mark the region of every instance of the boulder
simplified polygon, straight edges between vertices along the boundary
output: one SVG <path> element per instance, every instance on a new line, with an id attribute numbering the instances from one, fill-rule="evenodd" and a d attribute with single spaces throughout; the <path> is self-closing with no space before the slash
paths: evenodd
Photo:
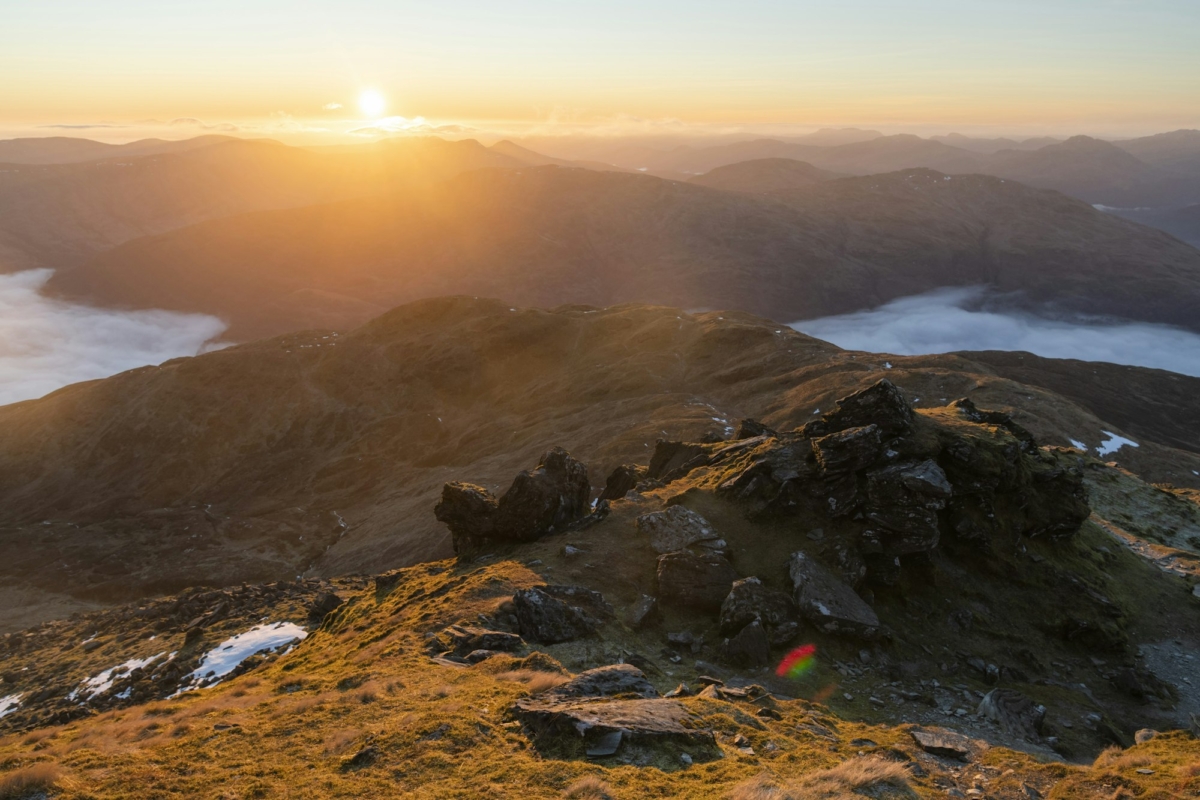
<path id="1" fill-rule="evenodd" d="M 754 619 L 733 637 L 724 640 L 721 649 L 722 658 L 728 663 L 734 666 L 749 668 L 757 668 L 767 666 L 770 660 L 770 642 L 763 626 L 758 619 Z"/>
<path id="2" fill-rule="evenodd" d="M 624 498 L 627 493 L 635 489 L 640 481 L 646 477 L 648 471 L 646 467 L 638 465 L 622 465 L 613 470 L 607 478 L 605 487 L 599 497 L 600 501 L 609 500 L 616 500 Z"/>
<path id="3" fill-rule="evenodd" d="M 602 622 L 602 616 L 611 616 L 612 610 L 599 593 L 579 587 L 553 586 L 537 586 L 514 593 L 513 602 L 521 636 L 529 640 L 545 644 L 550 644 L 571 641 L 594 633 Z"/>
<path id="4" fill-rule="evenodd" d="M 769 589 L 756 577 L 748 577 L 734 582 L 720 608 L 720 628 L 723 634 L 732 636 L 754 620 L 759 620 L 768 632 L 795 620 L 795 604 L 787 593 Z"/>
<path id="5" fill-rule="evenodd" d="M 969 760 L 974 749 L 974 741 L 963 735 L 942 729 L 931 729 L 915 728 L 909 733 L 917 745 L 930 754 L 965 761 Z"/>
<path id="6" fill-rule="evenodd" d="M 473 652 L 478 650 L 512 652 L 523 646 L 524 642 L 520 636 L 510 632 L 490 630 L 478 627 L 455 624 L 448 627 L 431 640 L 430 649 L 440 654 L 448 653 L 457 657 L 464 657 Z"/>
<path id="7" fill-rule="evenodd" d="M 844 431 L 849 428 L 872 425 L 877 425 L 883 438 L 888 439 L 909 433 L 914 420 L 914 412 L 900 390 L 888 380 L 882 379 L 866 389 L 861 390 L 837 401 L 835 410 L 825 414 L 821 421 L 828 432 Z"/>
<path id="8" fill-rule="evenodd" d="M 777 436 L 776 431 L 768 427 L 762 423 L 752 419 L 747 418 L 740 421 L 737 431 L 734 437 L 735 440 L 741 440 L 765 436 L 773 437 Z"/>
<path id="9" fill-rule="evenodd" d="M 536 469 L 519 472 L 506 493 L 498 500 L 482 487 L 458 482 L 446 483 L 442 498 L 435 508 L 435 517 L 450 528 L 456 553 L 463 553 L 485 545 L 491 541 L 512 542 L 533 541 L 551 532 L 564 529 L 589 513 L 590 485 L 586 467 L 560 447 L 546 451 Z"/>
<path id="10" fill-rule="evenodd" d="M 660 556 L 658 560 L 657 575 L 659 590 L 658 595 L 663 601 L 703 611 L 718 611 L 738 576 L 734 568 L 723 556 L 716 554 L 697 555 L 687 552 L 675 552 Z"/>
<path id="11" fill-rule="evenodd" d="M 543 693 L 543 699 L 563 700 L 571 698 L 591 698 L 635 695 L 643 699 L 656 698 L 660 695 L 640 669 L 630 664 L 615 664 L 592 669 L 581 673 L 570 680 Z"/>
<path id="12" fill-rule="evenodd" d="M 791 558 L 789 571 L 794 587 L 794 598 L 800 614 L 819 629 L 827 633 L 840 634 L 869 639 L 877 635 L 880 625 L 877 615 L 854 591 L 823 566 L 802 552 L 796 552 Z"/>
<path id="13" fill-rule="evenodd" d="M 310 618 L 315 621 L 323 620 L 327 615 L 342 605 L 343 601 L 337 594 L 330 592 L 321 592 L 314 599 L 310 606 Z"/>
<path id="14" fill-rule="evenodd" d="M 674 505 L 664 511 L 641 515 L 635 520 L 639 532 L 650 537 L 651 546 L 659 555 L 683 550 L 693 544 L 717 550 L 724 549 L 724 545 L 713 528 L 701 515 L 680 505 Z"/>
<path id="15" fill-rule="evenodd" d="M 692 469 L 706 462 L 710 448 L 698 443 L 692 443 L 658 440 L 648 468 L 648 477 L 668 483 L 685 475 Z"/>
<path id="16" fill-rule="evenodd" d="M 868 473 L 868 496 L 866 516 L 871 525 L 863 534 L 864 552 L 879 552 L 889 557 L 931 551 L 939 542 L 939 514 L 953 494 L 953 490 L 943 470 L 931 458 L 920 462 L 891 465 Z"/>
<path id="17" fill-rule="evenodd" d="M 1005 731 L 1036 742 L 1046 713 L 1045 707 L 1037 704 L 1019 692 L 1011 689 L 995 688 L 986 694 L 978 708 L 978 714 L 995 722 Z"/>

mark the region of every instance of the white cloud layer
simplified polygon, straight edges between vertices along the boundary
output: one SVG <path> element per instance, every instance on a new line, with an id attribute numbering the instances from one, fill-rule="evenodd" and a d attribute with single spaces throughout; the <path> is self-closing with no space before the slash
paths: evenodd
<path id="1" fill-rule="evenodd" d="M 964 350 L 992 350 L 1025 351 L 1045 357 L 1098 361 L 1162 369 L 1193 376 L 1200 376 L 1200 335 L 1167 325 L 1127 322 L 1110 323 L 1069 321 L 1010 311 L 1000 312 L 977 308 L 986 291 L 980 287 L 944 289 L 896 300 L 872 310 L 796 322 L 790 327 L 846 349 L 902 355 L 932 354 Z"/>
<path id="2" fill-rule="evenodd" d="M 212 316 L 161 311 L 122 311 L 87 307 L 46 298 L 41 291 L 53 271 L 43 268 L 0 276 L 0 405 L 39 397 L 71 383 L 105 377 L 140 366 L 159 363 L 175 357 L 195 355 L 226 328 L 224 322 Z"/>

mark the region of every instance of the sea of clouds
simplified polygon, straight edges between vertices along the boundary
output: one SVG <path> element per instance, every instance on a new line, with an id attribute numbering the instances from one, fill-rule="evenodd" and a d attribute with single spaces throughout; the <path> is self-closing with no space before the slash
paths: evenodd
<path id="1" fill-rule="evenodd" d="M 212 316 L 161 311 L 125 311 L 96 308 L 54 300 L 41 292 L 53 271 L 41 269 L 0 275 L 0 405 L 39 397 L 71 383 L 105 377 L 136 367 L 159 363 L 176 357 L 194 355 L 207 348 L 226 327 L 222 321 Z"/>
<path id="2" fill-rule="evenodd" d="M 1129 322 L 1076 321 L 1039 316 L 1027 312 L 989 310 L 982 302 L 987 291 L 981 287 L 943 289 L 899 299 L 871 310 L 792 323 L 791 328 L 847 349 L 902 355 L 932 354 L 965 350 L 993 350 L 1026 351 L 1045 357 L 1077 359 L 1156 368 L 1200 377 L 1200 335 L 1171 326 Z"/>

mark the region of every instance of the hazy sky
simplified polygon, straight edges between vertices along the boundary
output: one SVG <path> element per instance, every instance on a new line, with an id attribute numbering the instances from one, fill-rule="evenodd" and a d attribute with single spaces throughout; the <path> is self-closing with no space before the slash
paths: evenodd
<path id="1" fill-rule="evenodd" d="M 1016 131 L 1144 132 L 1200 125 L 1200 0 L 857 0 L 802 2 L 659 0 L 580 2 L 430 0 L 167 0 L 0 0 L 0 127 L 109 123 L 147 128 L 185 117 L 206 125 L 301 131 L 320 127 L 338 135 L 363 119 L 357 100 L 364 88 L 375 88 L 389 100 L 385 114 L 443 122 L 560 123 L 622 125 L 848 124 Z M 78 133 L 122 138 L 119 128 L 77 129 Z"/>

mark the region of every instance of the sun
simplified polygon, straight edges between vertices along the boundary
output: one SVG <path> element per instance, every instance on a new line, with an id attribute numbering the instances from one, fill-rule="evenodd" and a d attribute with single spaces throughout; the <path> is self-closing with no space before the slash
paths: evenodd
<path id="1" fill-rule="evenodd" d="M 386 100 L 380 92 L 372 89 L 368 89 L 361 92 L 358 101 L 360 109 L 367 115 L 371 117 L 377 117 L 381 115 L 386 107 Z"/>

